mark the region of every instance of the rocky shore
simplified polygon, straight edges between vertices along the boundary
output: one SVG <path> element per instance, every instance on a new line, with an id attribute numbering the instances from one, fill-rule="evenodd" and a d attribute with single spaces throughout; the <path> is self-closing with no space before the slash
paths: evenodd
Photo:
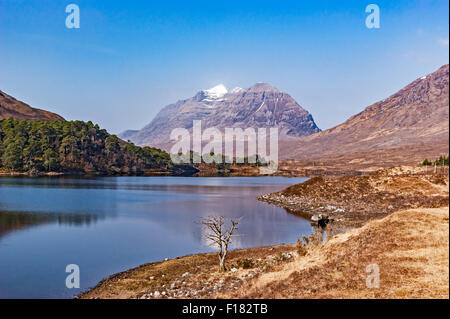
<path id="1" fill-rule="evenodd" d="M 244 249 L 230 251 L 227 263 L 228 267 L 228 272 L 218 272 L 218 263 L 217 254 L 211 253 L 191 255 L 142 265 L 136 268 L 110 276 L 102 281 L 95 287 L 77 297 L 82 299 L 107 298 L 155 299 L 189 298 L 209 298 L 216 294 L 239 290 L 243 285 L 264 273 L 273 271 L 294 260 L 298 257 L 295 245 L 279 245 L 273 246 Z"/>
<path id="2" fill-rule="evenodd" d="M 315 177 L 301 184 L 291 186 L 280 192 L 262 195 L 256 199 L 282 207 L 295 214 L 308 218 L 321 214 L 329 217 L 338 225 L 345 227 L 357 227 L 369 220 L 383 217 L 397 210 L 422 207 L 431 208 L 440 207 L 448 205 L 448 174 L 429 174 L 420 167 L 401 167 L 384 170 L 380 170 L 365 176 L 321 177 Z"/>

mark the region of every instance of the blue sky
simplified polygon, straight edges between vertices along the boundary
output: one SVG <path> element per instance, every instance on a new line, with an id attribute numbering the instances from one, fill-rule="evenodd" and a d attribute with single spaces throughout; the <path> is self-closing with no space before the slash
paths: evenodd
<path id="1" fill-rule="evenodd" d="M 114 133 L 131 128 L 140 128 L 149 122 L 162 107 L 177 100 L 193 96 L 197 91 L 222 83 L 229 87 L 248 87 L 257 82 L 267 82 L 292 95 L 300 105 L 311 112 L 319 127 L 325 129 L 339 124 L 368 105 L 386 97 L 420 76 L 432 72 L 449 61 L 449 9 L 447 1 L 380 1 L 376 0 L 362 1 L 182 1 L 0 0 L 0 89 L 31 105 L 56 112 L 68 119 L 92 120 Z M 65 8 L 70 2 L 80 6 L 81 21 L 79 30 L 65 28 Z M 367 29 L 365 7 L 371 3 L 378 4 L 381 12 L 381 29 Z"/>

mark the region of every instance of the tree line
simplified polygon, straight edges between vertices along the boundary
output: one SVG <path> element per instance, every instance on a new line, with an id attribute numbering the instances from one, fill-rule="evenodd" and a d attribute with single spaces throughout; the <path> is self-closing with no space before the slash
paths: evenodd
<path id="1" fill-rule="evenodd" d="M 147 170 L 161 170 L 168 171 L 174 168 L 168 153 L 154 147 L 140 147 L 120 140 L 116 135 L 112 135 L 92 122 L 74 121 L 37 121 L 6 119 L 0 121 L 0 168 L 16 171 L 33 173 L 44 172 L 111 174 L 143 174 Z"/>
<path id="2" fill-rule="evenodd" d="M 422 162 L 422 165 L 429 166 L 433 165 L 440 166 L 449 166 L 449 156 L 441 156 L 433 162 L 426 159 Z"/>

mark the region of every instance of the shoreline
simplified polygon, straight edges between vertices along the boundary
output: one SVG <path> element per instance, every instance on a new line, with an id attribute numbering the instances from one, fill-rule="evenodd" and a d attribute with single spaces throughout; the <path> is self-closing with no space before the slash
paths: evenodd
<path id="1" fill-rule="evenodd" d="M 440 208 L 428 209 L 421 208 L 395 212 L 379 220 L 373 220 L 362 226 L 334 236 L 325 242 L 311 247 L 304 256 L 299 255 L 296 244 L 288 244 L 233 250 L 229 252 L 228 266 L 231 270 L 224 272 L 218 272 L 217 257 L 216 253 L 200 253 L 145 264 L 112 275 L 102 280 L 95 286 L 77 295 L 74 299 L 162 299 L 187 298 L 194 299 L 301 298 L 389 298 L 449 298 L 448 259 L 449 245 L 448 238 L 449 206 Z M 375 263 L 380 263 L 382 287 L 375 290 L 366 287 L 366 266 Z M 405 238 L 404 233 L 413 235 Z"/>
<path id="2" fill-rule="evenodd" d="M 74 172 L 35 172 L 37 173 L 29 172 L 12 171 L 4 170 L 0 169 L 0 177 L 84 177 L 88 178 L 93 177 L 107 177 L 130 176 L 149 176 L 147 177 L 156 176 L 184 176 L 179 174 L 172 174 L 167 171 L 157 171 L 159 170 L 152 171 L 148 171 L 144 173 L 140 174 L 124 174 L 126 173 L 118 174 L 96 173 Z"/>
<path id="3" fill-rule="evenodd" d="M 0 172 L 0 177 L 28 177 L 32 178 L 47 177 L 74 177 L 81 178 L 104 177 L 181 177 L 198 178 L 219 177 L 224 178 L 247 177 L 262 177 L 260 178 L 269 177 L 298 178 L 310 178 L 309 176 L 297 175 L 286 176 L 282 175 L 263 175 L 233 174 L 229 174 L 225 175 L 219 174 L 213 175 L 209 174 L 203 175 L 179 175 L 167 174 L 163 172 L 152 174 L 136 174 L 132 175 L 124 174 L 76 174 L 70 173 L 52 172 L 48 172 L 36 174 L 31 174 L 27 172 Z"/>
<path id="4" fill-rule="evenodd" d="M 293 214 L 308 218 L 319 214 L 326 215 L 337 224 L 344 227 L 359 227 L 369 220 L 382 218 L 395 211 L 419 207 L 430 208 L 442 207 L 448 204 L 448 174 L 441 173 L 433 174 L 427 173 L 426 168 L 406 166 L 380 170 L 368 175 L 358 176 L 344 176 L 336 178 L 326 177 L 314 177 L 303 183 L 291 186 L 279 192 L 261 195 L 257 199 L 264 202 L 284 208 Z"/>
<path id="5" fill-rule="evenodd" d="M 76 174 L 72 173 L 50 172 L 45 172 L 37 174 L 31 174 L 27 172 L 14 172 L 6 173 L 0 172 L 0 177 L 28 177 L 32 178 L 47 177 L 74 177 L 81 178 L 104 177 L 156 177 L 160 176 L 167 177 L 192 177 L 190 176 L 175 175 L 165 174 L 164 172 L 152 174 L 136 174 L 132 175 L 124 174 Z"/>
<path id="6" fill-rule="evenodd" d="M 156 297 L 170 297 L 170 291 L 183 286 L 187 286 L 182 290 L 177 292 L 179 298 L 205 298 L 223 288 L 229 288 L 234 289 L 250 279 L 262 273 L 261 269 L 257 270 L 252 267 L 244 269 L 240 268 L 238 264 L 245 262 L 253 262 L 253 266 L 258 263 L 264 267 L 277 267 L 293 260 L 296 255 L 295 244 L 281 244 L 267 246 L 229 250 L 227 264 L 230 270 L 234 268 L 239 270 L 222 273 L 218 272 L 217 252 L 190 254 L 169 259 L 146 263 L 109 276 L 101 280 L 98 284 L 74 297 L 75 299 L 120 298 L 137 298 L 144 299 L 148 297 L 144 292 L 150 289 L 160 292 Z M 128 288 L 118 293 L 107 289 L 122 281 L 129 281 L 137 284 L 132 289 Z M 208 278 L 202 275 L 206 268 L 212 276 Z M 144 283 L 145 289 L 140 289 Z M 139 280 L 133 278 L 139 276 Z M 198 287 L 203 284 L 207 286 Z M 207 290 L 202 288 L 208 286 Z M 193 285 L 188 285 L 188 281 Z"/>
<path id="7" fill-rule="evenodd" d="M 304 183 L 291 186 L 280 192 L 259 196 L 259 200 L 288 209 L 293 213 L 309 217 L 323 210 L 333 221 L 327 228 L 330 232 L 329 238 L 331 243 L 338 238 L 346 238 L 353 233 L 359 233 L 366 227 L 374 227 L 379 232 L 378 224 L 397 216 L 401 216 L 403 228 L 407 229 L 412 220 L 404 220 L 406 212 L 415 210 L 424 214 L 432 210 L 444 210 L 443 222 L 447 224 L 446 234 L 448 238 L 448 174 L 424 174 L 421 168 L 402 167 L 379 171 L 368 176 L 346 176 L 338 178 L 314 178 Z M 268 276 L 273 281 L 279 280 L 273 275 L 281 272 L 291 264 L 303 262 L 310 254 L 314 255 L 318 248 L 310 249 L 305 257 L 299 256 L 296 244 L 286 244 L 229 251 L 230 259 L 226 262 L 232 270 L 225 273 L 217 273 L 217 255 L 213 253 L 191 255 L 145 264 L 108 277 L 93 287 L 75 298 L 217 298 L 237 298 L 247 297 L 244 287 L 253 287 L 253 282 Z M 255 294 L 249 298 L 267 298 L 267 296 Z M 329 245 L 327 240 L 320 248 Z M 324 256 L 315 256 L 320 260 Z"/>

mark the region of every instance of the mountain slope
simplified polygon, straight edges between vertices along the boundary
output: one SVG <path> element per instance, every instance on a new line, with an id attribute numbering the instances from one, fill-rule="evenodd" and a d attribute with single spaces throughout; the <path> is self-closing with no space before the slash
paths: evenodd
<path id="1" fill-rule="evenodd" d="M 279 137 L 290 136 L 307 136 L 320 131 L 316 125 L 311 115 L 301 107 L 297 103 L 291 96 L 283 92 L 268 84 L 262 83 L 258 83 L 247 89 L 235 90 L 235 93 L 229 94 L 222 102 L 218 104 L 216 110 L 209 116 L 205 120 L 205 127 L 217 127 L 221 128 L 230 127 L 239 127 L 243 128 L 252 127 L 279 127 Z"/>
<path id="2" fill-rule="evenodd" d="M 228 91 L 222 84 L 211 89 L 198 92 L 194 97 L 171 104 L 162 109 L 151 123 L 138 132 L 126 131 L 119 135 L 122 138 L 131 140 L 139 145 L 150 145 L 168 149 L 170 144 L 170 133 L 175 128 L 182 128 L 191 129 L 194 120 L 202 120 L 202 128 L 215 127 L 219 129 L 238 127 L 245 129 L 251 127 L 255 128 L 262 127 L 278 127 L 280 138 L 291 136 L 299 137 L 309 135 L 320 131 L 310 114 L 305 110 L 289 95 L 266 83 L 258 83 L 247 89 L 238 88 Z"/>
<path id="3" fill-rule="evenodd" d="M 13 118 L 19 120 L 56 120 L 60 121 L 65 119 L 60 116 L 51 112 L 35 108 L 30 107 L 29 105 L 17 100 L 16 99 L 1 91 L 0 92 L 0 120 L 2 119 Z"/>
<path id="4" fill-rule="evenodd" d="M 439 145 L 441 151 L 448 150 L 449 118 L 449 64 L 443 66 L 432 74 L 419 78 L 388 98 L 369 106 L 363 111 L 353 116 L 340 125 L 302 139 L 280 144 L 280 151 L 282 158 L 297 159 L 319 158 L 361 152 L 373 152 L 385 149 L 401 149 L 408 157 L 408 149 L 420 152 L 416 147 L 422 145 L 429 151 L 429 145 Z"/>

